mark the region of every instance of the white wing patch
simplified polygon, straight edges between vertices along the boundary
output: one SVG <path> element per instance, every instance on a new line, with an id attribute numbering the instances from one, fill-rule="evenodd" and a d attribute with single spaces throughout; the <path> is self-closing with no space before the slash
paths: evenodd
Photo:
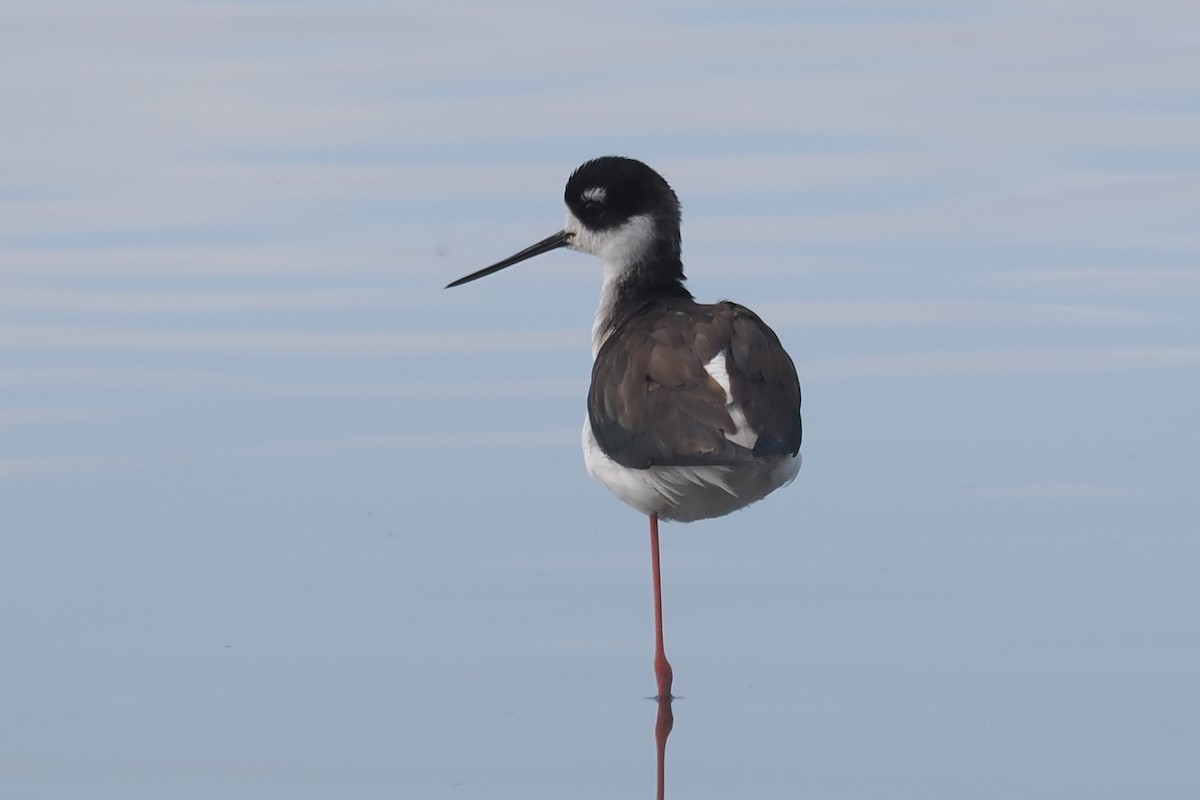
<path id="1" fill-rule="evenodd" d="M 734 401 L 731 390 L 731 383 L 727 369 L 727 351 L 721 351 L 705 366 L 705 370 L 724 390 L 726 398 L 726 407 L 737 428 L 736 432 L 724 431 L 725 438 L 741 446 L 753 450 L 759 435 L 749 426 L 740 403 Z"/>

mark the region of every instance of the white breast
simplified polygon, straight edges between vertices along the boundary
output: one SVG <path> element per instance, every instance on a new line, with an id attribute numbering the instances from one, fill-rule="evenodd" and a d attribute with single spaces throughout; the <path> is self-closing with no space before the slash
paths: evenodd
<path id="1" fill-rule="evenodd" d="M 619 465 L 605 454 L 594 437 L 589 420 L 585 419 L 582 434 L 585 465 L 591 475 L 601 481 L 622 501 L 645 514 L 656 514 L 664 520 L 693 521 L 725 515 L 757 501 L 794 480 L 801 466 L 801 456 L 787 454 L 765 458 L 736 466 L 653 466 L 647 469 L 635 469 Z"/>

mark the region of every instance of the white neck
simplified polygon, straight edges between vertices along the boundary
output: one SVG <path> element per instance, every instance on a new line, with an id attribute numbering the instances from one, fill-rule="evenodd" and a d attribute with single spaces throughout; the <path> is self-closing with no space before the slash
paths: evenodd
<path id="1" fill-rule="evenodd" d="M 599 257 L 602 263 L 604 276 L 597 313 L 592 333 L 593 358 L 612 330 L 614 313 L 619 287 L 631 268 L 653 251 L 656 232 L 653 219 L 646 215 L 633 216 L 621 226 L 608 230 L 594 231 L 585 226 L 568 209 L 565 230 L 573 234 L 570 248 Z"/>
<path id="2" fill-rule="evenodd" d="M 597 355 L 601 346 L 611 333 L 615 324 L 613 317 L 616 303 L 618 287 L 625 272 L 624 265 L 614 265 L 603 262 L 604 276 L 600 294 L 600 300 L 597 310 L 592 330 L 593 358 Z"/>

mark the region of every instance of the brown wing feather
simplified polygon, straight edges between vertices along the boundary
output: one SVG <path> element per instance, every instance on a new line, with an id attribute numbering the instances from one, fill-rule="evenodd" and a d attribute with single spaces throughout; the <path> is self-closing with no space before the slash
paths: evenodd
<path id="1" fill-rule="evenodd" d="M 800 411 L 801 393 L 795 367 L 775 333 L 750 310 L 738 306 L 730 345 L 728 370 L 733 394 L 739 399 L 748 424 L 759 435 L 754 448 L 755 454 L 761 456 L 798 452 L 802 436 Z"/>
<path id="2" fill-rule="evenodd" d="M 799 451 L 799 387 L 794 368 L 773 332 L 755 314 L 731 302 L 705 306 L 683 298 L 645 305 L 618 325 L 597 354 L 588 401 L 590 425 L 600 447 L 617 463 L 636 469 L 657 465 L 699 466 L 746 463 L 764 455 Z M 729 440 L 724 433 L 736 433 L 736 425 L 727 408 L 725 391 L 704 368 L 717 354 L 728 351 L 727 367 L 734 396 L 741 398 L 748 423 L 760 436 L 752 451 Z"/>

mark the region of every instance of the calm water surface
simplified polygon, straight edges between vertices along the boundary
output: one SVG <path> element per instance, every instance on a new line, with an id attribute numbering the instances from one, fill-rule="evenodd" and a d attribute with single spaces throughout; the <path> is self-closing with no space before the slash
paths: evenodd
<path id="1" fill-rule="evenodd" d="M 560 252 L 451 293 L 439 287 L 560 228 L 562 183 L 580 161 L 609 152 L 639 157 L 663 172 L 683 198 L 685 257 L 695 294 L 747 303 L 772 323 L 797 361 L 805 393 L 805 466 L 795 486 L 731 518 L 664 529 L 667 638 L 679 695 L 666 761 L 667 797 L 1194 797 L 1200 789 L 1200 591 L 1198 587 L 1200 292 L 1200 18 L 1191 4 L 866 2 L 799 10 L 771 4 L 616 3 L 568 10 L 551 3 L 8 3 L 0 14 L 0 103 L 0 523 L 0 791 L 7 797 L 653 797 L 656 755 L 646 523 L 586 476 L 579 451 L 598 269 L 586 256 Z"/>

